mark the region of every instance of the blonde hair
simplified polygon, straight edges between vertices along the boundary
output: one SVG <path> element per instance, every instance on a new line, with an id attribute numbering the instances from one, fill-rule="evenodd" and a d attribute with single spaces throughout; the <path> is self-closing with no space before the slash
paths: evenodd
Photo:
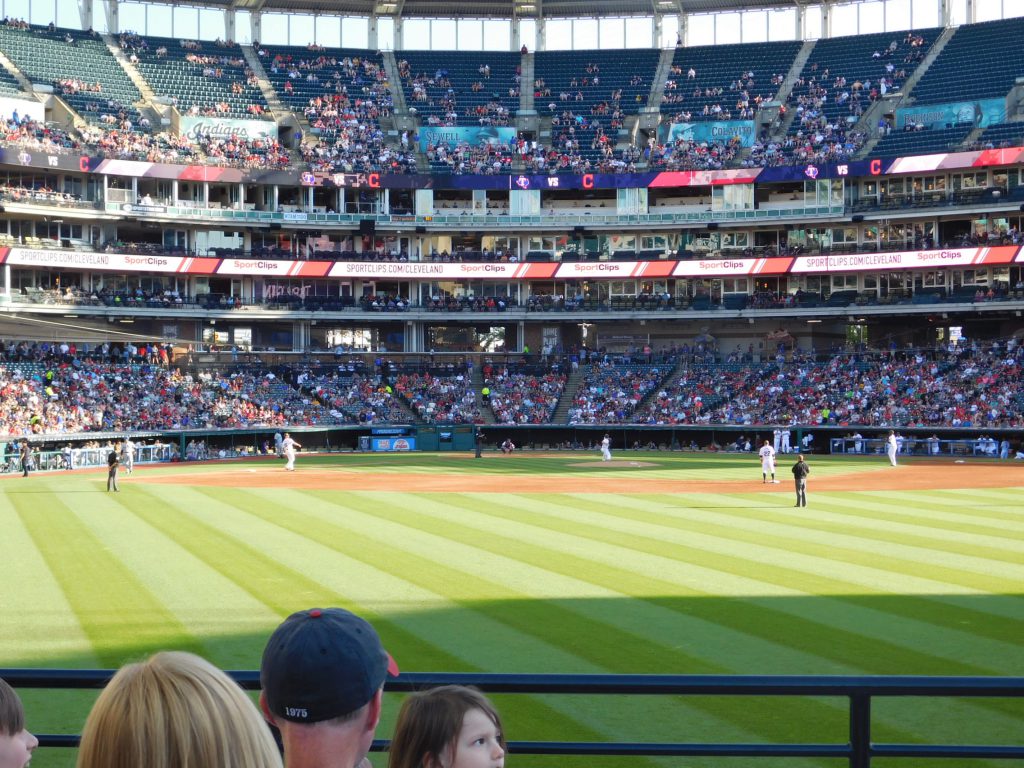
<path id="1" fill-rule="evenodd" d="M 267 768 L 283 768 L 281 757 L 270 731 L 255 705 L 230 677 L 200 657 L 185 652 L 160 652 L 144 662 L 128 665 L 119 670 L 98 698 L 84 726 L 76 768 Z"/>

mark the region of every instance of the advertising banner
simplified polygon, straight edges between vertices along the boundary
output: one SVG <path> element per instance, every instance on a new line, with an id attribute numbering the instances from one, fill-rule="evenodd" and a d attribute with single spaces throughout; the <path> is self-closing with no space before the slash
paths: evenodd
<path id="1" fill-rule="evenodd" d="M 451 280 L 456 279 L 540 279 L 549 278 L 555 274 L 558 264 L 552 263 L 437 263 L 415 262 L 372 262 L 368 263 L 348 262 L 337 262 L 331 269 L 328 276 L 342 278 L 388 279 L 398 278 Z"/>
<path id="2" fill-rule="evenodd" d="M 677 262 L 672 274 L 676 277 L 709 277 L 760 274 L 784 274 L 793 260 L 789 257 L 775 257 L 771 258 L 744 258 L 713 260 L 694 260 Z"/>
<path id="3" fill-rule="evenodd" d="M 675 261 L 654 262 L 624 261 L 608 261 L 593 263 L 569 263 L 560 265 L 555 276 L 558 279 L 630 278 L 641 278 L 668 277 L 672 272 Z"/>
<path id="4" fill-rule="evenodd" d="M 898 109 L 897 114 L 896 130 L 902 130 L 909 124 L 920 124 L 929 129 L 935 130 L 953 126 L 969 124 L 978 127 L 985 127 L 1004 122 L 1006 117 L 1006 103 L 1004 98 L 992 98 L 969 101 L 924 105 Z"/>
<path id="5" fill-rule="evenodd" d="M 1019 250 L 1019 246 L 996 246 L 988 247 L 939 250 L 809 256 L 795 258 L 791 271 L 797 273 L 859 271 L 885 269 L 906 269 L 936 267 L 992 265 L 1011 263 Z"/>
<path id="6" fill-rule="evenodd" d="M 472 146 L 477 146 L 482 143 L 508 145 L 515 137 L 516 130 L 512 127 L 480 126 L 459 127 L 425 126 L 419 129 L 419 141 L 421 150 L 425 152 L 429 145 L 436 145 L 445 143 L 453 147 L 460 143 L 465 142 Z"/>
<path id="7" fill-rule="evenodd" d="M 73 251 L 53 249 L 31 249 L 16 247 L 10 249 L 3 263 L 11 265 L 66 269 L 142 272 L 212 274 L 218 260 L 214 258 L 197 258 L 155 255 Z"/>
<path id="8" fill-rule="evenodd" d="M 410 451 L 415 450 L 416 439 L 413 437 L 400 437 L 378 438 L 375 437 L 371 439 L 371 446 L 373 451 L 378 452 Z"/>
<path id="9" fill-rule="evenodd" d="M 223 260 L 215 272 L 225 275 L 248 275 L 294 277 L 322 277 L 326 276 L 333 262 L 317 261 L 298 261 L 251 258 L 229 258 Z"/>
<path id="10" fill-rule="evenodd" d="M 194 141 L 200 138 L 228 139 L 234 136 L 244 139 L 271 139 L 276 140 L 278 136 L 278 127 L 276 122 L 268 120 L 248 120 L 212 117 L 201 117 L 181 116 L 179 132 Z"/>
<path id="11" fill-rule="evenodd" d="M 753 120 L 729 120 L 727 121 L 711 121 L 680 123 L 672 123 L 665 128 L 664 143 L 669 144 L 679 140 L 683 140 L 699 142 L 727 142 L 738 137 L 743 147 L 749 147 L 753 145 L 756 136 Z"/>

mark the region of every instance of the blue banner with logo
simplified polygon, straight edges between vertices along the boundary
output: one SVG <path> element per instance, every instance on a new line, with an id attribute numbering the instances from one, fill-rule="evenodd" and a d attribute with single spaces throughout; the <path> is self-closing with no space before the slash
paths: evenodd
<path id="1" fill-rule="evenodd" d="M 667 126 L 663 142 L 667 144 L 683 139 L 690 141 L 703 142 L 721 142 L 726 143 L 737 137 L 743 147 L 749 147 L 753 145 L 755 137 L 754 121 L 750 120 L 730 120 L 728 121 L 714 121 L 679 123 L 673 123 Z"/>
<path id="2" fill-rule="evenodd" d="M 446 143 L 453 148 L 460 143 L 465 142 L 472 146 L 476 146 L 482 143 L 507 145 L 515 138 L 516 132 L 514 127 L 505 127 L 485 126 L 471 127 L 458 126 L 454 127 L 426 126 L 419 129 L 419 141 L 421 150 L 426 151 L 428 146 Z"/>
<path id="3" fill-rule="evenodd" d="M 1004 122 L 1006 117 L 1006 103 L 1004 97 L 960 102 L 916 106 L 897 110 L 897 130 L 901 130 L 909 124 L 920 124 L 926 128 L 934 130 L 953 126 L 970 124 L 976 127 L 986 127 Z"/>

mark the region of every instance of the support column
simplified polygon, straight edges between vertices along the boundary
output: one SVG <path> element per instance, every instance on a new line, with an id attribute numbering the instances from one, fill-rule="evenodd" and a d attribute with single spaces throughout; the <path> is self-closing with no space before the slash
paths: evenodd
<path id="1" fill-rule="evenodd" d="M 832 17 L 833 3 L 827 2 L 822 4 L 822 39 L 828 39 L 832 37 Z"/>
<path id="2" fill-rule="evenodd" d="M 403 24 L 401 15 L 392 16 L 394 23 L 394 50 L 399 51 L 404 50 L 404 24 Z"/>
<path id="3" fill-rule="evenodd" d="M 516 351 L 522 352 L 525 342 L 525 322 L 519 321 L 517 324 L 517 330 Z"/>
<path id="4" fill-rule="evenodd" d="M 940 24 L 944 27 L 949 27 L 952 23 L 952 14 L 951 10 L 952 0 L 940 0 Z"/>
<path id="5" fill-rule="evenodd" d="M 93 30 L 94 8 L 94 0 L 79 0 L 79 10 L 81 26 L 82 30 Z"/>
<path id="6" fill-rule="evenodd" d="M 379 45 L 378 41 L 379 37 L 378 32 L 378 16 L 374 13 L 369 17 L 368 34 L 368 46 L 370 50 L 379 50 Z"/>
<path id="7" fill-rule="evenodd" d="M 250 13 L 250 22 L 251 40 L 254 42 L 262 42 L 262 13 L 258 11 Z"/>
<path id="8" fill-rule="evenodd" d="M 689 45 L 689 33 L 688 14 L 682 10 L 678 15 L 677 20 L 677 46 L 680 40 L 684 47 Z"/>
<path id="9" fill-rule="evenodd" d="M 806 39 L 806 6 L 798 4 L 795 7 L 795 35 L 794 39 L 798 41 L 802 41 Z"/>
<path id="10" fill-rule="evenodd" d="M 119 25 L 119 15 L 118 0 L 105 0 L 105 9 L 108 33 L 112 35 L 116 35 L 120 32 Z"/>
<path id="11" fill-rule="evenodd" d="M 422 334 L 422 323 L 411 321 L 407 321 L 405 325 L 405 331 L 403 335 L 403 351 L 409 353 L 422 351 L 420 341 Z"/>
<path id="12" fill-rule="evenodd" d="M 132 177 L 131 182 L 132 197 L 129 203 L 133 205 L 137 204 L 139 200 L 138 185 L 138 177 Z"/>
<path id="13" fill-rule="evenodd" d="M 11 290 L 11 266 L 5 263 L 3 273 L 3 294 L 6 298 L 10 302 Z"/>
<path id="14" fill-rule="evenodd" d="M 233 42 L 237 42 L 236 31 L 237 29 L 236 24 L 237 20 L 236 13 L 234 8 L 228 8 L 224 10 L 225 24 L 225 35 L 227 40 Z"/>
<path id="15" fill-rule="evenodd" d="M 520 24 L 521 20 L 517 17 L 513 17 L 511 23 L 511 33 L 510 37 L 511 41 L 511 51 L 516 52 L 520 51 L 522 47 L 522 41 L 521 28 Z"/>
<path id="16" fill-rule="evenodd" d="M 543 17 L 539 17 L 536 22 L 537 38 L 537 51 L 543 51 L 547 50 L 546 45 L 546 22 Z"/>
<path id="17" fill-rule="evenodd" d="M 313 212 L 314 204 L 314 187 L 309 187 L 306 191 L 307 193 L 306 198 L 306 210 L 309 214 Z"/>
<path id="18" fill-rule="evenodd" d="M 304 352 L 309 348 L 310 334 L 310 326 L 309 321 L 294 321 L 292 324 L 292 352 Z"/>
<path id="19" fill-rule="evenodd" d="M 177 207 L 180 203 L 179 192 L 179 183 L 177 179 L 173 179 L 172 182 L 172 205 Z"/>
<path id="20" fill-rule="evenodd" d="M 975 23 L 976 19 L 977 11 L 975 0 L 966 0 L 967 3 L 966 8 L 966 12 L 967 16 L 966 23 L 971 24 Z"/>

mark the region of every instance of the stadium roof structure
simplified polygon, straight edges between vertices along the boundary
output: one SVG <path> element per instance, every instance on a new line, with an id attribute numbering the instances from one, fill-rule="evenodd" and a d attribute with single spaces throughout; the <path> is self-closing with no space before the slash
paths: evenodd
<path id="1" fill-rule="evenodd" d="M 398 15 L 406 17 L 538 18 L 589 17 L 718 12 L 744 10 L 782 9 L 821 4 L 818 0 L 195 0 L 189 4 L 215 8 L 268 12 L 325 13 L 348 15 Z M 179 5 L 175 0 L 147 0 Z"/>

